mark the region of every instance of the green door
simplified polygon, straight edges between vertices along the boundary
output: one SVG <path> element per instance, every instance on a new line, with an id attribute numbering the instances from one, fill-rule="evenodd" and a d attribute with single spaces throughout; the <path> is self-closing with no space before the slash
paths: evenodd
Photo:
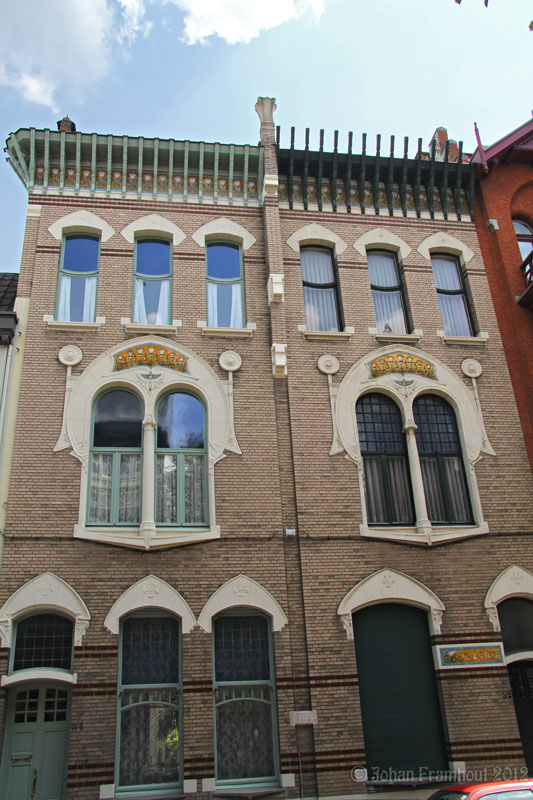
<path id="1" fill-rule="evenodd" d="M 7 716 L 0 785 L 7 786 L 6 800 L 62 800 L 64 796 L 65 782 L 66 752 L 68 737 L 69 691 L 56 684 L 42 685 L 33 683 L 14 687 L 9 691 Z"/>

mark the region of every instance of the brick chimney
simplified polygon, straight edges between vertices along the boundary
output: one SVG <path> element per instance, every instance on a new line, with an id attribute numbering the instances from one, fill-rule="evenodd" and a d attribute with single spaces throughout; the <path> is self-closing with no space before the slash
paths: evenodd
<path id="1" fill-rule="evenodd" d="M 70 133 L 76 132 L 76 127 L 75 123 L 71 120 L 67 114 L 66 116 L 57 122 L 58 131 L 64 131 Z"/>

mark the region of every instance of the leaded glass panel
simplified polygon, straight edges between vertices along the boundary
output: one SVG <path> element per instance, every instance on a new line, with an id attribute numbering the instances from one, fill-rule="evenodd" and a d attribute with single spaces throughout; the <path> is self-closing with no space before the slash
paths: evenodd
<path id="1" fill-rule="evenodd" d="M 123 624 L 122 647 L 122 685 L 179 683 L 179 626 L 177 620 L 170 618 L 152 618 L 132 617 L 125 620 Z"/>
<path id="2" fill-rule="evenodd" d="M 120 786 L 152 785 L 179 781 L 179 727 L 178 705 L 169 705 L 157 702 L 143 702 L 136 704 L 126 704 L 121 713 L 120 764 Z"/>
<path id="3" fill-rule="evenodd" d="M 217 753 L 217 779 L 222 780 L 268 777 L 275 775 L 272 729 L 272 714 L 270 702 L 265 702 L 249 699 L 222 703 L 216 707 Z"/>
<path id="4" fill-rule="evenodd" d="M 24 669 L 42 667 L 72 670 L 73 620 L 54 614 L 37 614 L 20 621 L 17 625 L 15 650 L 13 664 L 13 671 Z"/>
<path id="5" fill-rule="evenodd" d="M 249 616 L 237 617 L 230 616 L 216 618 L 214 626 L 215 666 L 215 678 L 217 682 L 235 682 L 265 680 L 270 680 L 269 645 L 268 623 L 265 618 L 257 616 Z"/>

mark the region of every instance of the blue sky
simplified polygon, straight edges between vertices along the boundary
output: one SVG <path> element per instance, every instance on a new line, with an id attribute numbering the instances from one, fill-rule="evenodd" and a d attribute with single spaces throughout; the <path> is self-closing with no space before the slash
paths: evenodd
<path id="1" fill-rule="evenodd" d="M 340 149 L 345 149 L 348 130 L 354 130 L 354 149 L 359 149 L 363 130 L 374 145 L 376 134 L 396 135 L 398 149 L 407 134 L 413 149 L 420 135 L 426 145 L 437 126 L 447 126 L 450 137 L 464 141 L 466 151 L 475 149 L 473 123 L 477 121 L 484 144 L 490 144 L 529 119 L 533 105 L 531 74 L 533 0 L 490 0 L 489 7 L 476 0 L 366 0 L 46 0 L 25 0 L 4 5 L 0 30 L 0 134 L 3 140 L 18 127 L 55 128 L 57 120 L 68 112 L 80 131 L 255 144 L 258 139 L 258 120 L 253 108 L 258 94 L 277 97 L 276 123 L 282 126 L 282 144 L 288 144 L 291 124 L 296 127 L 297 144 L 302 142 L 306 125 L 311 128 L 311 146 L 317 146 L 320 127 L 325 129 L 325 148 L 332 147 L 334 129 L 340 132 Z M 27 199 L 25 191 L 6 161 L 0 163 L 0 271 L 18 271 Z"/>

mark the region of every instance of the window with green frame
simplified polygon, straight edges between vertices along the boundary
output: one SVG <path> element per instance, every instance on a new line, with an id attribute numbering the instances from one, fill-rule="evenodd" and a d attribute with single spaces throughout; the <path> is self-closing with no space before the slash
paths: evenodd
<path id="1" fill-rule="evenodd" d="M 156 521 L 157 525 L 192 526 L 208 525 L 207 493 L 206 442 L 206 422 L 204 405 L 195 395 L 180 391 L 166 395 L 159 403 L 157 409 L 156 466 Z"/>
<path id="2" fill-rule="evenodd" d="M 225 613 L 215 618 L 213 628 L 215 735 L 216 737 L 216 781 L 219 786 L 271 786 L 279 784 L 279 768 L 274 667 L 270 620 L 259 614 L 248 614 L 245 609 L 236 609 L 234 613 Z"/>
<path id="3" fill-rule="evenodd" d="M 89 477 L 88 524 L 116 526 L 138 524 L 140 520 L 142 444 L 142 429 L 143 409 L 140 399 L 130 391 L 115 389 L 105 393 L 98 398 L 94 408 Z"/>
<path id="4" fill-rule="evenodd" d="M 63 237 L 56 308 L 56 320 L 74 322 L 93 322 L 95 318 L 97 283 L 100 241 L 98 237 L 82 234 L 74 234 Z"/>
<path id="5" fill-rule="evenodd" d="M 135 245 L 134 273 L 133 312 L 133 321 L 140 324 L 167 325 L 171 323 L 171 286 L 172 264 L 172 247 L 169 241 L 153 238 L 137 239 Z"/>
<path id="6" fill-rule="evenodd" d="M 229 243 L 213 242 L 206 245 L 207 309 L 207 323 L 209 327 L 221 327 L 240 328 L 246 325 L 242 252 L 239 245 Z"/>
<path id="7" fill-rule="evenodd" d="M 180 623 L 176 617 L 138 614 L 125 618 L 121 624 L 119 655 L 118 707 L 116 777 L 118 791 L 175 790 L 182 785 L 182 700 Z"/>
<path id="8" fill-rule="evenodd" d="M 73 663 L 73 639 L 74 627 L 73 620 L 58 614 L 46 612 L 28 616 L 16 621 L 15 646 L 11 652 L 11 660 L 10 671 L 39 668 L 56 669 L 71 672 Z"/>

